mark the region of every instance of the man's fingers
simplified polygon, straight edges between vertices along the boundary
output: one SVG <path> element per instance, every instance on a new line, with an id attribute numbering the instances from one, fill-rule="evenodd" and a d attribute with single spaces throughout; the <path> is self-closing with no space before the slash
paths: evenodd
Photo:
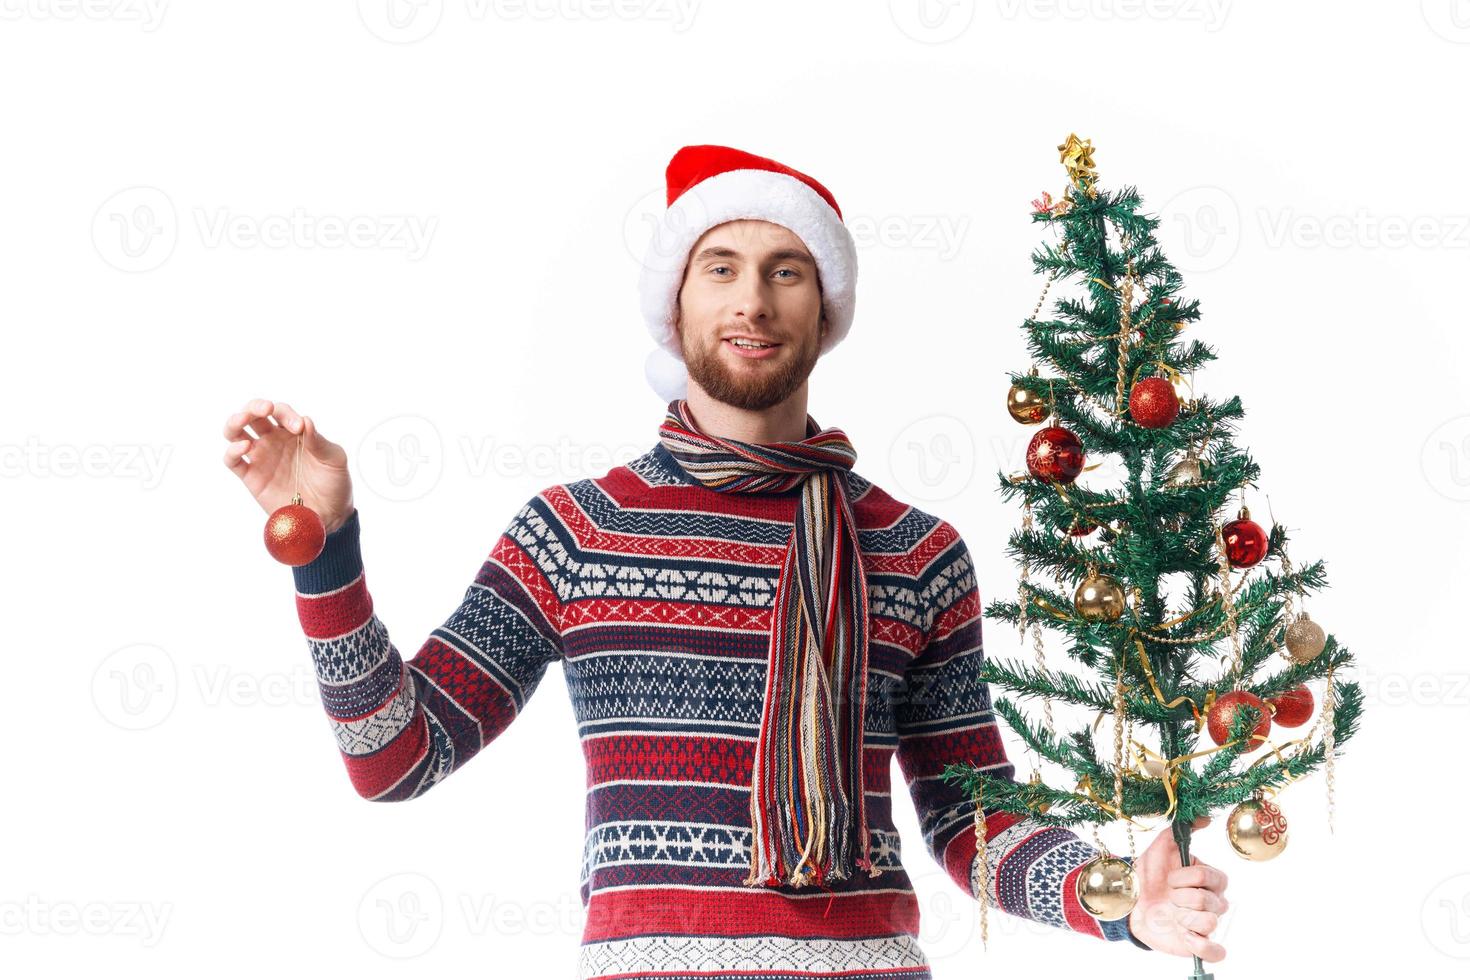
<path id="1" fill-rule="evenodd" d="M 256 415 L 251 411 L 247 409 L 234 413 L 228 417 L 223 428 L 223 433 L 226 439 L 237 440 L 244 438 L 252 438 L 244 427 Z"/>
<path id="2" fill-rule="evenodd" d="M 236 440 L 247 437 L 252 438 L 262 434 L 259 425 L 266 425 L 266 431 L 273 427 L 268 417 L 274 405 L 268 399 L 254 399 L 246 403 L 242 410 L 233 414 L 227 419 L 224 429 L 224 434 L 227 439 Z M 254 435 L 245 431 L 247 424 L 257 428 Z"/>
<path id="3" fill-rule="evenodd" d="M 1188 929 L 1182 929 L 1180 934 L 1187 947 L 1195 955 L 1199 956 L 1201 960 L 1208 962 L 1215 962 L 1221 960 L 1225 957 L 1225 950 L 1221 945 Z"/>
<path id="4" fill-rule="evenodd" d="M 302 424 L 301 428 L 305 447 L 315 455 L 320 455 L 326 447 L 324 439 L 320 435 L 316 428 L 313 420 L 308 416 L 302 416 Z"/>
<path id="5" fill-rule="evenodd" d="M 301 431 L 301 417 L 289 404 L 282 402 L 275 402 L 272 415 L 278 423 L 292 433 L 298 435 Z"/>
<path id="6" fill-rule="evenodd" d="M 249 465 L 243 458 L 245 452 L 250 444 L 250 440 L 246 439 L 230 443 L 224 454 L 224 464 L 239 477 L 243 479 L 248 471 Z"/>
<path id="7" fill-rule="evenodd" d="M 1200 911 L 1186 908 L 1180 909 L 1177 915 L 1179 924 L 1185 928 L 1202 936 L 1207 936 L 1219 927 L 1219 916 L 1210 911 Z"/>
<path id="8" fill-rule="evenodd" d="M 1218 914 L 1224 914 L 1228 909 L 1229 903 L 1220 893 L 1197 887 L 1187 887 L 1183 888 L 1170 888 L 1169 897 L 1171 902 L 1182 909 L 1208 911 Z"/>
<path id="9" fill-rule="evenodd" d="M 1223 872 L 1212 866 L 1197 862 L 1188 866 L 1173 869 L 1168 873 L 1166 881 L 1169 886 L 1178 888 L 1189 887 L 1200 887 L 1223 893 L 1228 883 L 1228 878 Z"/>
<path id="10" fill-rule="evenodd" d="M 302 416 L 305 447 L 313 456 L 326 462 L 338 465 L 344 465 L 346 461 L 346 453 L 341 446 L 321 436 L 316 428 L 314 420 L 309 416 Z"/>

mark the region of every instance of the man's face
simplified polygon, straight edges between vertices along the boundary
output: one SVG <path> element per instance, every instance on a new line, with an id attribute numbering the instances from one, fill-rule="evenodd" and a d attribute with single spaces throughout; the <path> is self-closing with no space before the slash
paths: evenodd
<path id="1" fill-rule="evenodd" d="M 718 401 L 745 410 L 762 410 L 783 402 L 804 384 L 819 355 L 820 340 L 827 330 L 815 262 L 798 236 L 783 226 L 761 220 L 741 219 L 718 225 L 705 232 L 692 248 L 679 295 L 678 329 L 689 379 Z M 774 345 L 764 350 L 741 350 L 734 338 Z"/>

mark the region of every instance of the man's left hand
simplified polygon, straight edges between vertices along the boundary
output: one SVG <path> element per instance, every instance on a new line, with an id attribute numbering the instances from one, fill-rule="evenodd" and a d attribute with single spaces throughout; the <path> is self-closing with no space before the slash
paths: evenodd
<path id="1" fill-rule="evenodd" d="M 1227 880 L 1225 873 L 1192 856 L 1189 867 L 1183 866 L 1171 829 L 1160 832 L 1135 862 L 1134 869 L 1139 889 L 1139 898 L 1128 918 L 1129 927 L 1136 938 L 1153 949 L 1180 956 L 1197 955 L 1204 962 L 1217 962 L 1226 956 L 1224 947 L 1208 938 L 1229 906 L 1224 896 Z M 1209 825 L 1211 817 L 1202 815 L 1191 826 L 1198 829 Z"/>

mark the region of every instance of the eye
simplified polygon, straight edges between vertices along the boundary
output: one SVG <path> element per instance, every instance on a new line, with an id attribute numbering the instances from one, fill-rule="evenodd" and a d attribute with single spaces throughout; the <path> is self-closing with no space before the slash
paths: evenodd
<path id="1" fill-rule="evenodd" d="M 730 267 L 723 265 L 718 265 L 720 266 L 711 267 L 709 271 L 718 273 L 718 271 L 723 269 L 727 271 Z"/>
<path id="2" fill-rule="evenodd" d="M 787 268 L 777 269 L 777 272 L 781 272 L 790 273 L 791 277 L 795 277 L 799 274 L 793 269 Z"/>

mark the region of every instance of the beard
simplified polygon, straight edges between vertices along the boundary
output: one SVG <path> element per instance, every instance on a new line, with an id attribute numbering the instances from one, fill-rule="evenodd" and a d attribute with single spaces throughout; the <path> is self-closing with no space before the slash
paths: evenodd
<path id="1" fill-rule="evenodd" d="M 754 360 L 748 365 L 730 365 L 723 351 L 723 341 L 717 337 L 691 343 L 686 336 L 682 351 L 688 375 L 716 401 L 744 410 L 759 411 L 781 403 L 793 394 L 808 378 L 820 354 L 819 338 L 812 337 L 797 344 L 782 342 L 787 351 L 777 354 L 774 364 Z"/>

